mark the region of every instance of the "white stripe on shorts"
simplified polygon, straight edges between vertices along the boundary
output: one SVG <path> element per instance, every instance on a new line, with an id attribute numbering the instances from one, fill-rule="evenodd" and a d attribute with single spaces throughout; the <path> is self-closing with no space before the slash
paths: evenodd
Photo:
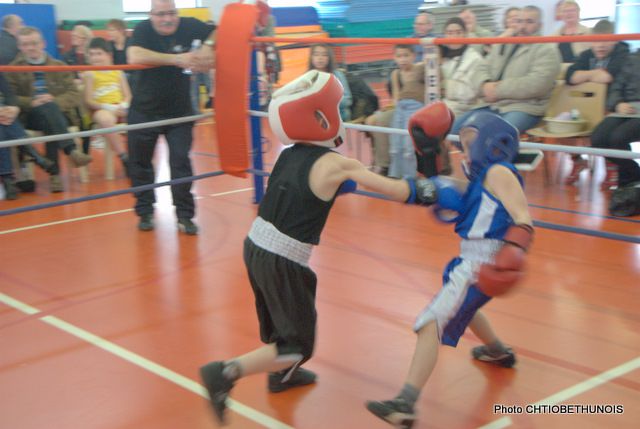
<path id="1" fill-rule="evenodd" d="M 449 273 L 449 280 L 431 302 L 418 316 L 413 328 L 416 333 L 423 327 L 432 321 L 436 321 L 439 339 L 441 339 L 443 331 L 451 319 L 457 314 L 465 299 L 469 287 L 475 281 L 475 277 L 479 264 L 471 261 L 463 260 Z"/>

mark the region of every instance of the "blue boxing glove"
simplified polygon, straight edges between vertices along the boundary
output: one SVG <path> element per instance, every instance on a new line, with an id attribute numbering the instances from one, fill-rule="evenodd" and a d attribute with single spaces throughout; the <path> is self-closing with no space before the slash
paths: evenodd
<path id="1" fill-rule="evenodd" d="M 413 179 L 415 178 L 407 178 L 405 179 L 408 184 L 410 192 L 409 196 L 405 202 L 409 204 L 415 204 L 429 206 L 437 202 L 437 186 L 434 180 L 425 178 Z"/>
<path id="2" fill-rule="evenodd" d="M 348 179 L 341 184 L 336 192 L 336 196 L 339 196 L 347 193 L 351 193 L 355 191 L 357 188 L 357 184 L 354 180 Z"/>
<path id="3" fill-rule="evenodd" d="M 463 193 L 456 187 L 454 182 L 444 177 L 439 176 L 432 178 L 437 188 L 437 200 L 433 208 L 434 214 L 438 220 L 447 223 L 452 223 L 457 221 L 464 207 L 463 200 Z"/>

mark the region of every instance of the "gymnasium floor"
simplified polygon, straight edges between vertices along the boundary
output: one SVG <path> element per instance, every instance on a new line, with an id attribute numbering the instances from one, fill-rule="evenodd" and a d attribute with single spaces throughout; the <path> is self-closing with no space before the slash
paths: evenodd
<path id="1" fill-rule="evenodd" d="M 259 345 L 257 321 L 241 255 L 242 241 L 255 215 L 251 180 L 222 176 L 196 182 L 198 237 L 178 235 L 168 189 L 157 190 L 156 232 L 138 233 L 129 195 L 0 218 L 0 427 L 10 429 L 134 429 L 216 428 L 196 372 L 202 364 L 243 353 Z M 415 428 L 637 428 L 640 413 L 640 244 L 539 228 L 529 259 L 529 275 L 517 294 L 492 301 L 485 310 L 503 340 L 514 347 L 519 359 L 515 369 L 499 369 L 470 360 L 470 351 L 479 341 L 467 332 L 457 349 L 442 348 L 438 365 L 419 402 L 420 419 Z M 278 394 L 267 394 L 265 375 L 244 378 L 234 389 L 228 428 L 372 429 L 389 427 L 369 414 L 362 405 L 366 399 L 386 399 L 397 393 L 408 367 L 415 339 L 411 326 L 416 315 L 439 289 L 443 265 L 457 253 L 458 240 L 451 227 L 437 223 L 426 209 L 355 195 L 340 197 L 310 263 L 318 275 L 318 339 L 315 357 L 306 365 L 320 376 L 316 385 Z M 578 187 L 544 184 L 542 169 L 528 174 L 526 191 L 534 220 L 639 237 L 640 218 L 612 219 L 606 216 L 606 198 L 598 189 L 602 169 L 595 169 L 595 182 L 583 176 Z M 129 187 L 120 170 L 116 181 L 103 181 L 100 154 L 96 149 L 90 184 L 67 180 L 67 193 L 49 195 L 43 175 L 39 191 L 13 202 L 0 201 L 0 210 Z M 525 407 L 541 401 L 548 404 L 621 405 L 625 413 L 593 415 L 494 413 L 494 404 Z M 197 174 L 219 169 L 210 125 L 199 125 L 193 159 Z M 166 153 L 159 144 L 160 179 L 167 179 Z M 267 170 L 280 149 L 276 144 L 267 155 Z M 344 149 L 356 154 L 355 142 Z"/>

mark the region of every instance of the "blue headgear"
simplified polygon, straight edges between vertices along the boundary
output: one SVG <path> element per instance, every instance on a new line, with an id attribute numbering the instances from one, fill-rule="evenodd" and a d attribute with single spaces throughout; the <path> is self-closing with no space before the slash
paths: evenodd
<path id="1" fill-rule="evenodd" d="M 513 162 L 518 154 L 519 148 L 519 134 L 517 129 L 498 115 L 485 111 L 478 111 L 470 115 L 461 126 L 461 128 L 475 128 L 478 132 L 477 137 L 469 146 L 469 158 L 472 164 L 465 169 L 465 173 L 470 180 L 475 178 L 487 167 L 492 164 L 500 162 Z"/>

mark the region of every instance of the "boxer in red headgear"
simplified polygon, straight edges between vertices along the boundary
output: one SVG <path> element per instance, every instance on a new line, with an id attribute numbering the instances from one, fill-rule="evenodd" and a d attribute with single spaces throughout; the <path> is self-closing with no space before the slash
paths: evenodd
<path id="1" fill-rule="evenodd" d="M 236 380 L 243 376 L 269 371 L 268 388 L 271 392 L 280 392 L 293 387 L 313 383 L 317 375 L 299 366 L 312 356 L 315 342 L 316 313 L 315 304 L 316 276 L 308 265 L 313 246 L 318 244 L 327 218 L 338 194 L 355 190 L 357 183 L 397 201 L 427 203 L 433 198 L 429 185 L 423 188 L 419 182 L 385 178 L 370 171 L 359 162 L 332 151 L 345 140 L 345 130 L 338 110 L 343 91 L 342 86 L 333 74 L 312 70 L 273 93 L 268 111 L 271 130 L 282 143 L 290 146 L 282 151 L 271 173 L 266 193 L 244 244 L 244 259 L 255 298 L 262 341 L 265 345 L 244 355 L 225 361 L 211 362 L 201 368 L 201 376 L 211 398 L 211 404 L 219 420 L 223 421 L 227 397 Z"/>

